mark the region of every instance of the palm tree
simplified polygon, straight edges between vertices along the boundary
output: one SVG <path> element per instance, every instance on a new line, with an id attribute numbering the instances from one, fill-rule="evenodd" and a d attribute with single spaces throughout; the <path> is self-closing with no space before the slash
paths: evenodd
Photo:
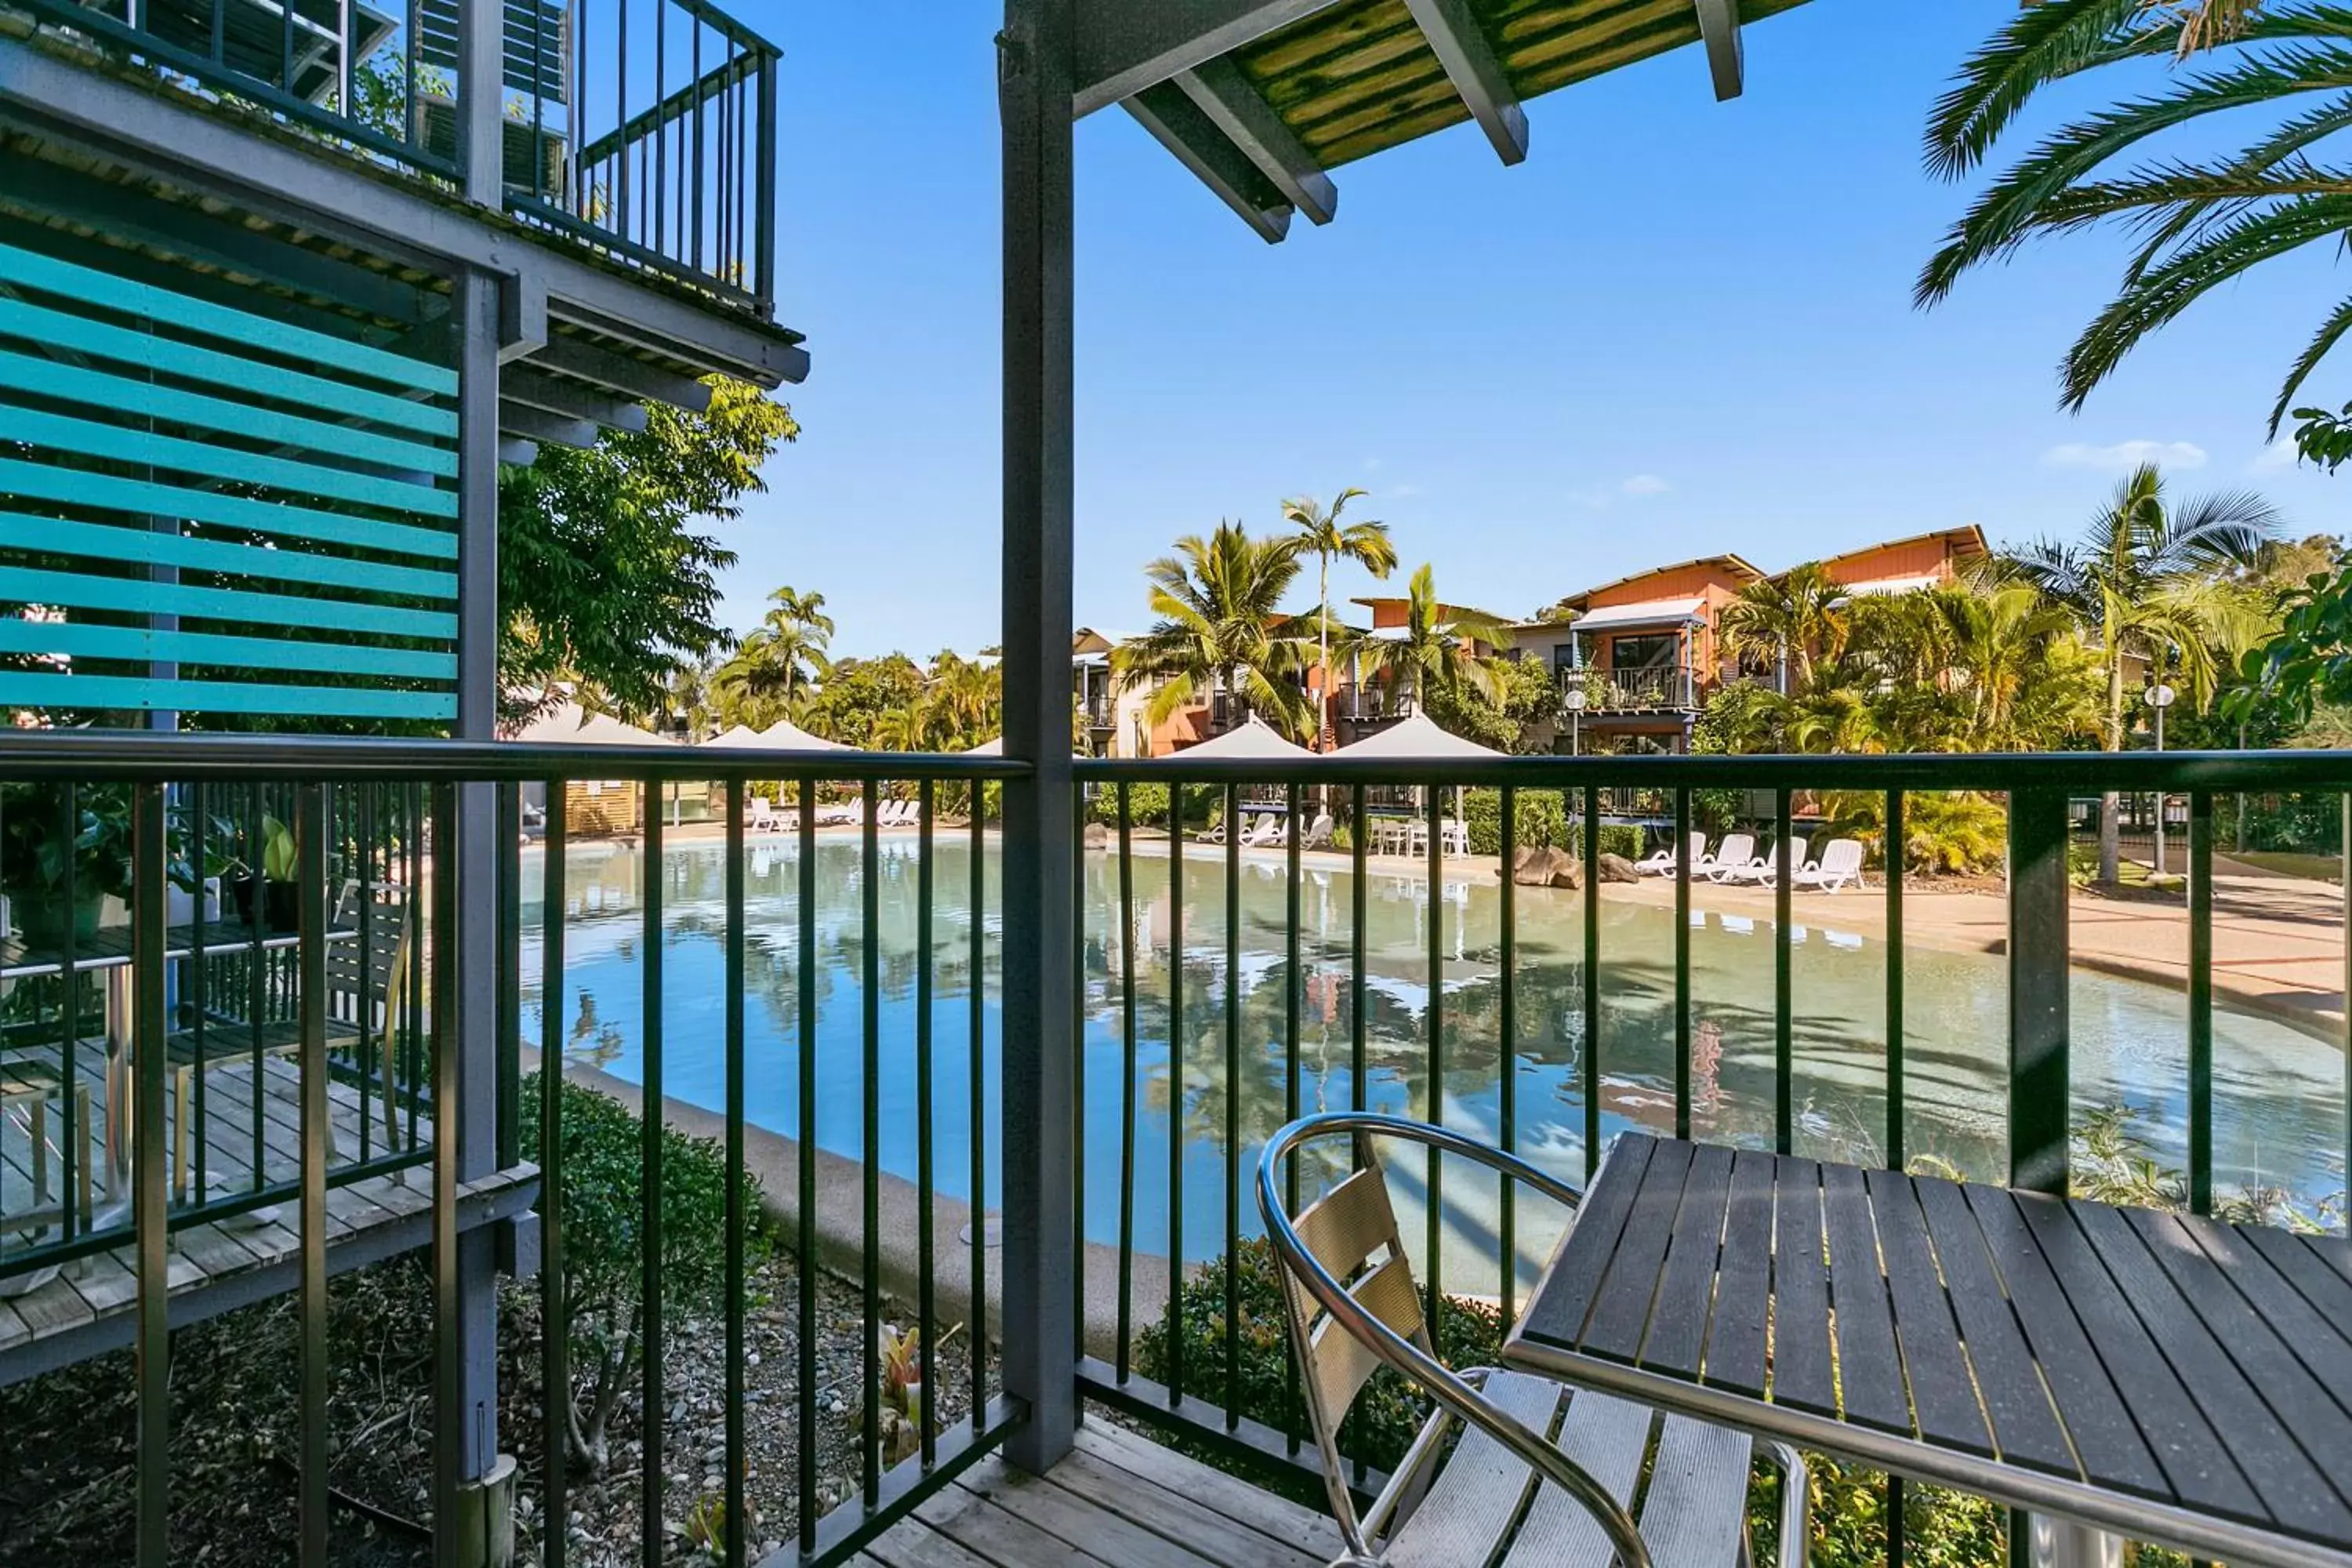
<path id="1" fill-rule="evenodd" d="M 744 639 L 734 657 L 716 671 L 711 687 L 722 710 L 756 728 L 763 728 L 790 712 L 803 687 L 830 668 L 826 650 L 835 628 L 833 619 L 824 612 L 824 595 L 817 591 L 805 594 L 786 585 L 770 594 L 771 606 L 759 627 Z"/>
<path id="2" fill-rule="evenodd" d="M 1970 743 L 1977 750 L 2007 750 L 2020 738 L 2015 721 L 2021 700 L 2038 674 L 2049 669 L 2054 645 L 2074 636 L 2074 618 L 2064 606 L 2052 603 L 2030 584 L 2016 582 L 1973 591 L 1964 588 L 1943 589 L 1919 597 L 1928 601 L 1948 629 L 1949 666 L 1960 678 L 1969 703 Z"/>
<path id="3" fill-rule="evenodd" d="M 1328 729 L 1331 611 L 1328 588 L 1328 571 L 1333 558 L 1359 562 L 1377 579 L 1386 580 L 1399 562 L 1385 522 L 1371 520 L 1342 526 L 1341 518 L 1349 501 L 1369 495 L 1364 489 L 1350 488 L 1342 491 L 1327 510 L 1311 498 L 1297 498 L 1283 502 L 1283 519 L 1301 531 L 1294 546 L 1318 556 L 1318 616 L 1317 746 Z"/>
<path id="4" fill-rule="evenodd" d="M 1205 540 L 1191 534 L 1176 541 L 1176 553 L 1153 562 L 1147 569 L 1150 607 L 1160 619 L 1150 632 L 1114 651 L 1113 668 L 1122 686 L 1142 680 L 1160 683 L 1145 710 L 1146 721 L 1156 727 L 1179 710 L 1221 690 L 1246 710 L 1273 717 L 1295 734 L 1312 721 L 1312 711 L 1299 689 L 1286 678 L 1303 662 L 1295 622 L 1278 608 L 1299 570 L 1297 546 L 1288 540 L 1252 539 L 1239 523 L 1226 522 Z"/>
<path id="5" fill-rule="evenodd" d="M 1399 638 L 1364 640 L 1357 650 L 1368 670 L 1411 679 L 1415 709 L 1426 713 L 1430 696 L 1440 693 L 1456 699 L 1474 696 L 1492 701 L 1500 696 L 1503 678 L 1482 649 L 1507 648 L 1513 637 L 1507 624 L 1496 616 L 1442 604 L 1434 594 L 1433 568 L 1425 563 L 1414 574 L 1409 584 L 1407 616 Z"/>
<path id="6" fill-rule="evenodd" d="M 1729 652 L 1739 658 L 1751 656 L 1794 663 L 1798 693 L 1811 688 L 1815 655 L 1833 664 L 1843 657 L 1848 629 L 1845 590 L 1817 563 L 1804 563 L 1779 575 L 1747 585 L 1719 616 L 1718 627 Z"/>
<path id="7" fill-rule="evenodd" d="M 2314 162 L 2314 145 L 2352 124 L 2352 100 L 2340 90 L 2352 75 L 2352 29 L 2333 0 L 2045 0 L 2020 10 L 1969 60 L 1935 110 L 1925 138 L 1928 169 L 1948 180 L 1967 177 L 2041 89 L 2110 64 L 2213 53 L 2216 64 L 2178 73 L 2158 91 L 2137 92 L 2145 68 L 2126 67 L 2137 95 L 2045 136 L 1979 196 L 1922 272 L 1916 295 L 1923 307 L 1941 301 L 1969 268 L 2008 258 L 2032 237 L 2114 224 L 2135 239 L 2116 296 L 2078 337 L 2063 363 L 2063 404 L 2076 409 L 2134 347 L 2207 293 L 2268 261 L 2317 242 L 2339 246 L 2352 231 L 2352 172 Z M 2284 115 L 2239 153 L 2197 161 L 2175 157 L 2120 166 L 2147 139 L 2220 111 L 2263 107 Z M 2352 326 L 2352 300 L 2336 306 L 2290 368 L 2270 415 L 2273 433 L 2305 379 Z"/>
<path id="8" fill-rule="evenodd" d="M 2012 576 L 2072 610 L 2097 637 L 2107 688 L 2103 742 L 2105 751 L 2122 751 L 2126 729 L 2124 685 L 2126 661 L 2137 657 L 2159 670 L 2177 662 L 2199 708 L 2210 700 L 2217 674 L 2210 647 L 2233 610 L 2221 573 L 2247 567 L 2278 529 L 2277 514 L 2266 500 L 2249 492 L 2223 493 L 2169 505 L 2161 472 L 2153 464 L 2142 466 L 2122 482 L 2076 544 L 2038 540 L 2006 564 Z M 2112 883 L 2119 857 L 2115 795 L 2109 794 L 2102 815 L 2100 876 Z"/>

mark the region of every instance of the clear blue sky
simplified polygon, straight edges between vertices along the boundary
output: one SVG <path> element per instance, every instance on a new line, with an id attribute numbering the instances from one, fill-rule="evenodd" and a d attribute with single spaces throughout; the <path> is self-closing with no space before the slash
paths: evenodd
<path id="1" fill-rule="evenodd" d="M 1339 220 L 1265 247 L 1118 110 L 1078 126 L 1077 621 L 1120 630 L 1148 625 L 1139 569 L 1179 535 L 1234 517 L 1271 529 L 1283 496 L 1364 486 L 1410 566 L 1430 560 L 1445 598 L 1515 614 L 1642 567 L 1734 549 L 1769 569 L 1872 541 L 1977 521 L 1997 541 L 2079 529 L 2137 442 L 2171 449 L 2180 488 L 2262 487 L 2299 532 L 2344 531 L 2345 480 L 2265 466 L 2263 420 L 2284 366 L 2343 289 L 2316 253 L 2210 300 L 2135 356 L 2079 418 L 2056 410 L 2055 362 L 2113 286 L 2121 240 L 2095 236 L 2039 246 L 1925 316 L 1909 304 L 1913 278 L 1967 195 L 1922 174 L 1917 149 L 1927 108 L 1966 53 L 2015 10 L 2013 0 L 1819 0 L 1748 31 L 1748 96 L 1718 106 L 1689 51 L 1533 101 L 1530 158 L 1507 170 L 1470 125 L 1339 171 Z M 727 581 L 725 619 L 748 628 L 778 583 L 824 591 L 841 625 L 836 652 L 968 650 L 996 641 L 998 619 L 997 147 L 990 0 L 751 6 L 785 49 L 780 316 L 809 335 L 814 374 L 787 395 L 806 430 L 728 538 L 743 558 Z M 2311 389 L 2334 402 L 2352 395 L 2352 361 Z M 2102 90 L 2040 109 L 2042 126 Z"/>

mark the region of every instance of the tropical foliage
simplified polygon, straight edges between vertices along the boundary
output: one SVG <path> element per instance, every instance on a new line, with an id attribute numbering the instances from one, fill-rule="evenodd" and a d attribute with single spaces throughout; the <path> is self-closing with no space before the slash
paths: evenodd
<path id="1" fill-rule="evenodd" d="M 795 696 L 830 667 L 825 652 L 836 629 L 833 618 L 824 611 L 824 595 L 782 586 L 770 594 L 771 606 L 759 627 L 744 639 L 732 657 L 717 669 L 711 682 L 719 705 L 750 728 L 762 731 L 790 714 Z"/>
<path id="2" fill-rule="evenodd" d="M 1321 630 L 1319 618 L 1286 616 L 1280 605 L 1300 570 L 1298 541 L 1253 538 L 1240 523 L 1225 522 L 1206 539 L 1192 534 L 1177 540 L 1174 553 L 1153 562 L 1147 569 L 1150 607 L 1158 619 L 1150 631 L 1113 652 L 1113 668 L 1123 684 L 1150 683 L 1154 688 L 1145 716 L 1156 727 L 1183 709 L 1219 695 L 1294 735 L 1307 732 L 1315 717 L 1301 688 L 1289 678 L 1301 672 Z"/>
<path id="3" fill-rule="evenodd" d="M 1283 520 L 1300 531 L 1296 547 L 1318 558 L 1318 668 L 1327 673 L 1318 689 L 1318 733 L 1328 731 L 1331 663 L 1329 570 L 1334 558 L 1360 563 L 1373 577 L 1385 580 L 1399 563 L 1386 523 L 1371 520 L 1343 525 L 1342 517 L 1349 503 L 1369 494 L 1359 488 L 1344 489 L 1327 509 L 1311 498 L 1297 498 L 1283 502 Z"/>
<path id="4" fill-rule="evenodd" d="M 2314 245 L 2339 247 L 2352 230 L 2352 173 L 2323 161 L 2322 143 L 2352 123 L 2352 101 L 2341 90 L 2352 75 L 2352 14 L 2329 0 L 2043 0 L 2016 12 L 1964 65 L 1957 81 L 1935 107 L 1925 139 L 1929 171 L 1956 181 L 1975 172 L 2036 96 L 2090 71 L 2143 82 L 2145 61 L 2173 63 L 2164 85 L 2112 101 L 2041 139 L 1982 191 L 1920 275 L 1916 294 L 1925 306 L 1942 300 L 1969 269 L 2009 258 L 2032 238 L 2105 226 L 2122 230 L 2132 242 L 2117 292 L 2067 350 L 2061 374 L 2063 404 L 2077 409 L 2133 349 L 2206 295 L 2269 262 Z M 2149 139 L 2253 110 L 2269 120 L 2240 150 L 2198 159 L 2145 154 Z M 2333 306 L 2286 372 L 2270 415 L 2275 430 L 2305 381 L 2352 326 L 2352 300 Z"/>
<path id="5" fill-rule="evenodd" d="M 1485 612 L 1447 605 L 1437 597 L 1432 566 L 1424 563 L 1410 579 L 1404 623 L 1394 637 L 1360 639 L 1353 645 L 1352 653 L 1366 674 L 1409 689 L 1417 707 L 1433 712 L 1433 704 L 1478 701 L 1497 705 L 1506 689 L 1496 653 L 1508 648 L 1513 639 L 1507 622 Z"/>

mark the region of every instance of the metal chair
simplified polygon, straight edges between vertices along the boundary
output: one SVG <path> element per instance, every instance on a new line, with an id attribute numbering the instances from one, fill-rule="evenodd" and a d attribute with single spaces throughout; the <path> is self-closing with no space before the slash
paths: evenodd
<path id="1" fill-rule="evenodd" d="M 1349 1550 L 1332 1568 L 1726 1568 L 1748 1563 L 1747 1501 L 1754 1442 L 1747 1436 L 1588 1391 L 1573 1392 L 1541 1377 L 1492 1368 L 1454 1373 L 1439 1362 L 1372 1141 L 1391 1138 L 1470 1159 L 1574 1209 L 1580 1194 L 1525 1162 L 1440 1127 L 1371 1113 L 1334 1112 L 1295 1121 L 1268 1142 L 1258 1167 L 1258 1199 L 1269 1240 L 1281 1262 L 1286 1313 L 1332 1507 Z M 1360 1392 L 1382 1366 L 1396 1370 L 1433 1399 L 1434 1409 L 1381 1496 L 1360 1515 L 1336 1436 Z M 1283 1162 L 1307 1142 L 1342 1135 L 1353 1139 L 1359 1168 L 1293 1220 L 1281 1199 Z M 1780 1568 L 1804 1568 L 1809 1530 L 1807 1472 L 1795 1452 L 1775 1444 L 1768 1449 L 1782 1474 Z M 1646 1471 L 1649 1479 L 1635 1524 L 1633 1495 Z"/>

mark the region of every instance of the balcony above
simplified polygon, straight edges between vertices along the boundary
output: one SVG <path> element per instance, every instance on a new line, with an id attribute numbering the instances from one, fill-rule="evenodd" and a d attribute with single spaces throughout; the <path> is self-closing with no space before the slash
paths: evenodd
<path id="1" fill-rule="evenodd" d="M 0 0 L 0 134 L 14 170 L 0 205 L 58 234 L 100 238 L 168 264 L 368 320 L 360 331 L 411 331 L 443 313 L 430 298 L 466 266 L 522 280 L 507 324 L 509 359 L 534 353 L 551 338 L 593 350 L 605 374 L 541 364 L 534 372 L 556 382 L 509 434 L 555 439 L 583 437 L 620 400 L 659 396 L 716 371 L 772 385 L 806 374 L 799 336 L 774 324 L 776 47 L 706 0 L 508 0 L 486 14 L 499 37 L 477 39 L 465 26 L 471 0 Z M 498 65 L 467 77 L 466 53 Z M 641 376 L 612 365 L 614 353 L 639 362 Z"/>

